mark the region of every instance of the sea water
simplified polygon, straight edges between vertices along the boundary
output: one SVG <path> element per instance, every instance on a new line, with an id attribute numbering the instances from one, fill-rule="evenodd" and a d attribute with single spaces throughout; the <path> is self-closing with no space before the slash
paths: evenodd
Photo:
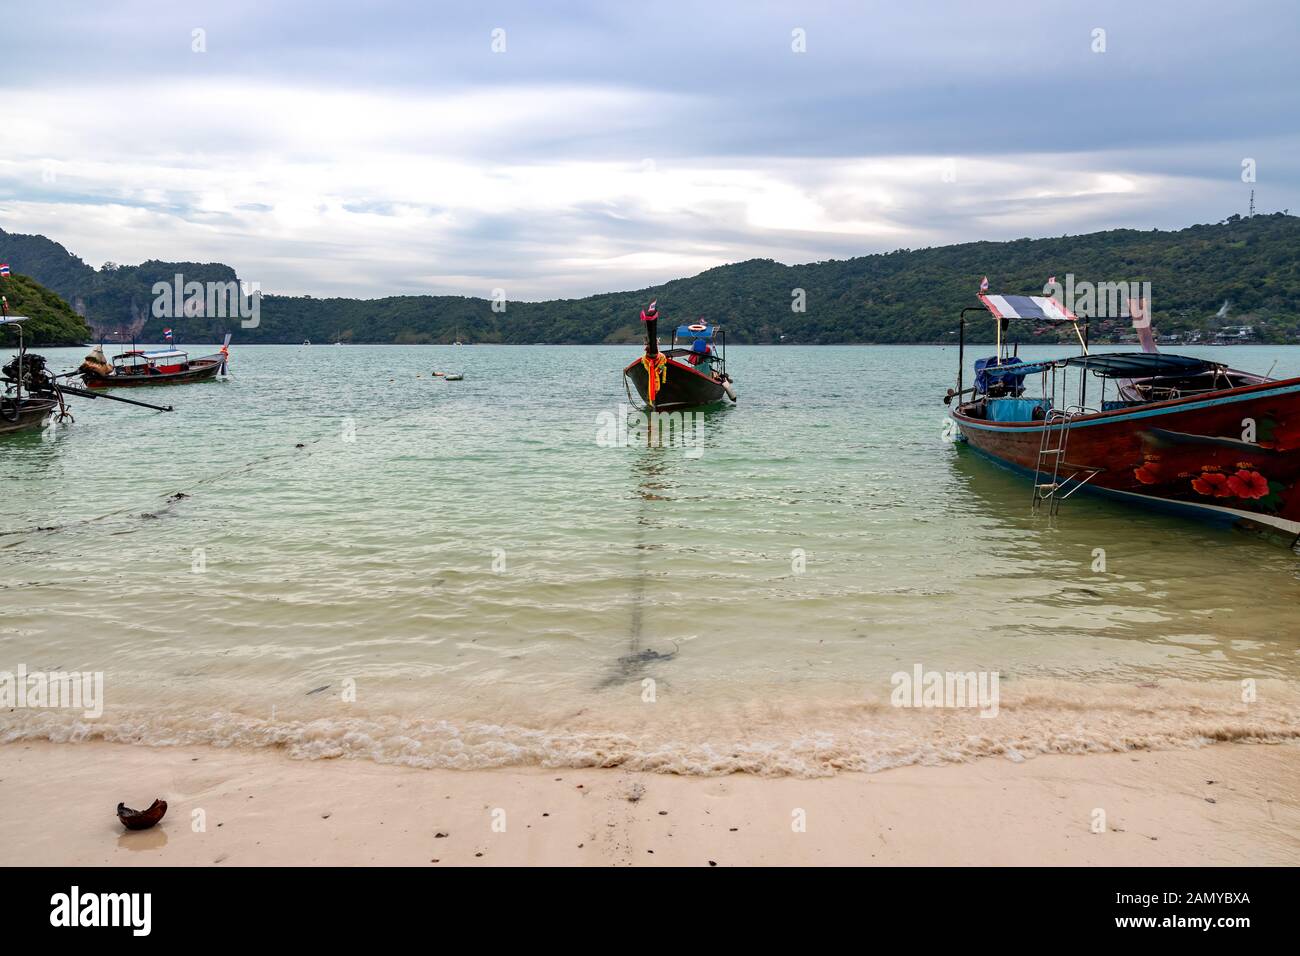
<path id="1" fill-rule="evenodd" d="M 740 399 L 680 428 L 608 429 L 629 403 L 620 374 L 636 347 L 244 346 L 233 343 L 229 381 L 112 393 L 177 406 L 171 414 L 73 397 L 74 424 L 0 438 L 0 673 L 103 675 L 102 715 L 68 707 L 0 707 L 0 738 L 279 747 L 298 757 L 352 757 L 436 767 L 618 765 L 683 773 L 813 773 L 1052 752 L 1084 752 L 1300 736 L 1300 555 L 1247 534 L 1075 495 L 1054 520 L 1032 514 L 1029 483 L 945 439 L 943 392 L 956 383 L 955 347 L 732 347 L 727 354 Z M 999 689 L 994 709 L 896 691 L 898 674 L 973 677 Z M 1300 347 L 1251 346 L 1190 351 L 1254 371 L 1300 376 Z M 84 350 L 45 349 L 54 366 L 76 367 Z M 433 377 L 432 371 L 464 372 L 460 383 Z"/>

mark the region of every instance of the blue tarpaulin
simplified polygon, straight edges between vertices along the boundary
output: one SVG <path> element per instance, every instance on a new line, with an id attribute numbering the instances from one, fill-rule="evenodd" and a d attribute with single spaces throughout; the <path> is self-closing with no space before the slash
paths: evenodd
<path id="1" fill-rule="evenodd" d="M 1010 357 L 1000 360 L 996 356 L 975 360 L 976 377 L 975 390 L 980 394 L 987 394 L 990 385 L 996 381 L 1004 383 L 1017 396 L 1023 389 L 1023 382 L 1030 369 L 1016 357 Z"/>

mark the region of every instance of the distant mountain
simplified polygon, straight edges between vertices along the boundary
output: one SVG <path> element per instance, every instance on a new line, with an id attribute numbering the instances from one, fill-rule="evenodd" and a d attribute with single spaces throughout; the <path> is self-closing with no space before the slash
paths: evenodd
<path id="1" fill-rule="evenodd" d="M 10 316 L 25 316 L 29 319 L 22 327 L 24 341 L 27 346 L 71 346 L 84 344 L 91 339 L 91 331 L 65 300 L 26 275 L 15 273 L 8 277 L 0 278 L 0 291 Z M 17 345 L 17 332 L 11 327 L 0 326 L 0 347 L 9 348 Z"/>
<path id="2" fill-rule="evenodd" d="M 0 230 L 0 262 L 8 262 L 13 270 L 30 275 L 68 301 L 76 313 L 84 317 L 94 336 L 135 336 L 144 341 L 160 341 L 163 327 L 175 324 L 171 320 L 155 319 L 151 313 L 154 296 L 152 289 L 157 281 L 172 283 L 177 273 L 183 274 L 187 281 L 236 281 L 235 271 L 227 265 L 151 260 L 132 267 L 109 262 L 97 270 L 58 243 L 44 236 L 15 234 Z M 199 316 L 184 318 L 186 334 L 192 342 L 216 337 L 228 323 Z"/>
<path id="3" fill-rule="evenodd" d="M 1300 217 L 1276 213 L 1169 231 L 1123 229 L 1059 238 L 969 243 L 789 266 L 765 258 L 736 263 L 641 290 L 541 302 L 507 302 L 505 312 L 493 312 L 491 300 L 452 296 L 405 296 L 371 299 L 264 296 L 258 329 L 242 329 L 237 321 L 211 318 L 155 319 L 150 313 L 153 283 L 183 272 L 187 280 L 233 281 L 235 271 L 226 265 L 150 261 L 137 266 L 106 265 L 97 271 L 47 238 L 0 233 L 0 259 L 40 279 L 74 303 L 100 333 L 128 326 L 142 339 L 160 340 L 162 327 L 175 324 L 183 341 L 210 339 L 229 329 L 243 342 L 329 341 L 418 343 L 481 342 L 516 343 L 634 342 L 639 336 L 639 310 L 653 298 L 672 322 L 704 316 L 727 325 L 732 342 L 843 343 L 948 342 L 962 308 L 973 304 L 981 276 L 988 275 L 994 292 L 1040 292 L 1049 275 L 1091 282 L 1151 282 L 1155 324 L 1163 334 L 1249 325 L 1251 337 L 1268 341 L 1296 341 L 1300 333 Z M 991 339 L 992 323 L 973 325 L 972 339 Z M 1099 328 L 1098 335 L 1120 335 L 1123 322 Z M 807 311 L 792 310 L 801 289 Z"/>

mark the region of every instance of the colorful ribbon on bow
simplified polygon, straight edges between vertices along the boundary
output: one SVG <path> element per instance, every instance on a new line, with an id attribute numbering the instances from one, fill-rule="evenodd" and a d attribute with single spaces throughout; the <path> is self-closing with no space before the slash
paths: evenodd
<path id="1" fill-rule="evenodd" d="M 641 359 L 641 363 L 646 370 L 648 379 L 647 386 L 647 394 L 649 403 L 653 406 L 660 386 L 666 383 L 667 369 L 667 357 L 662 353 L 657 353 L 653 358 L 644 355 Z"/>

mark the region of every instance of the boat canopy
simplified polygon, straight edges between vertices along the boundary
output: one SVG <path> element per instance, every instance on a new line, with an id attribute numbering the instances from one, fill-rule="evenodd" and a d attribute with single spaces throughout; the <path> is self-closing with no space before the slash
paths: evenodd
<path id="1" fill-rule="evenodd" d="M 979 299 L 995 317 L 1002 319 L 1022 319 L 1051 322 L 1077 322 L 1078 318 L 1050 297 L 1044 296 L 1016 295 L 998 295 L 980 294 Z"/>
<path id="2" fill-rule="evenodd" d="M 999 366 L 992 360 L 984 360 L 986 365 L 977 364 L 977 374 L 987 379 L 1013 377 L 1023 380 L 1024 376 L 1045 371 L 1054 367 L 1069 366 L 1083 368 L 1098 376 L 1108 378 L 1139 378 L 1177 375 L 1181 376 L 1192 375 L 1225 367 L 1221 364 L 1191 357 L 1160 353 L 1095 353 L 1032 363 L 1017 363 Z"/>
<path id="3" fill-rule="evenodd" d="M 115 359 L 128 358 L 143 358 L 150 361 L 173 358 L 186 358 L 188 353 L 184 351 L 172 349 L 173 350 L 143 351 L 144 350 L 137 351 L 125 352 L 115 357 Z"/>
<path id="4" fill-rule="evenodd" d="M 688 338 L 709 339 L 713 338 L 718 330 L 718 327 L 701 322 L 696 324 L 679 326 L 676 331 L 675 335 L 680 338 Z"/>
<path id="5" fill-rule="evenodd" d="M 1219 368 L 1224 368 L 1222 364 L 1186 356 L 1158 353 L 1104 353 L 1098 354 L 1075 356 L 1066 360 L 1065 364 L 1085 368 L 1099 376 L 1109 378 L 1151 377 L 1173 375 L 1193 375 Z"/>

